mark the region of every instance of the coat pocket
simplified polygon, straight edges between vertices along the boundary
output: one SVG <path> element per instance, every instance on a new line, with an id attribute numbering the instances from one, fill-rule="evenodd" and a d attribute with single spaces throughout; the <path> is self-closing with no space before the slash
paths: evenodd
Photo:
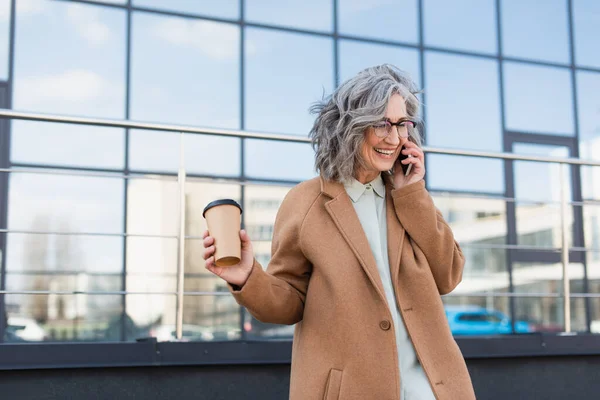
<path id="1" fill-rule="evenodd" d="M 329 373 L 325 390 L 325 393 L 323 399 L 326 400 L 337 400 L 339 399 L 343 370 L 334 369 L 332 368 Z"/>

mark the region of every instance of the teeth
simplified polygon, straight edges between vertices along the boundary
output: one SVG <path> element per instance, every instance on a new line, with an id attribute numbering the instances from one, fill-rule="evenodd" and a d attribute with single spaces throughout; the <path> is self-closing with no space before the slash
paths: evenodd
<path id="1" fill-rule="evenodd" d="M 383 150 L 375 148 L 375 151 L 382 154 L 388 155 L 392 155 L 394 152 L 394 150 Z"/>

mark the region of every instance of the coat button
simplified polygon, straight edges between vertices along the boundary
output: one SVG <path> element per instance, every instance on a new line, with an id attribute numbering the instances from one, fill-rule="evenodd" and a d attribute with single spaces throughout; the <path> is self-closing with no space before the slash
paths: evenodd
<path id="1" fill-rule="evenodd" d="M 386 320 L 382 320 L 379 324 L 379 325 L 381 329 L 386 331 L 390 329 L 391 325 L 390 321 Z"/>

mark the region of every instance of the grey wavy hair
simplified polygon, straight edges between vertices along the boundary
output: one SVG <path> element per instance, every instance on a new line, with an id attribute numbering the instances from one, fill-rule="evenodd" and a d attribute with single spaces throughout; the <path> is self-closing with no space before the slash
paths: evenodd
<path id="1" fill-rule="evenodd" d="M 420 114 L 420 102 L 417 95 L 419 91 L 415 82 L 411 79 L 409 74 L 390 64 L 385 64 L 365 69 L 339 86 L 333 93 L 310 107 L 311 113 L 318 115 L 309 134 L 315 154 L 315 168 L 325 179 L 340 182 L 347 182 L 354 176 L 356 171 L 364 166 L 364 161 L 360 153 L 367 129 L 384 118 L 389 100 L 394 94 L 400 94 L 405 100 L 408 117 L 421 125 Z M 410 140 L 421 147 L 421 138 L 418 128 L 409 129 Z"/>

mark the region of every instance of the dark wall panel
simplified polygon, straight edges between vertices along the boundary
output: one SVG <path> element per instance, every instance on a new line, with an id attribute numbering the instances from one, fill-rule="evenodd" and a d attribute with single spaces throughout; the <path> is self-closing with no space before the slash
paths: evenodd
<path id="1" fill-rule="evenodd" d="M 232 366 L 150 367 L 0 371 L 0 399 L 42 400 L 49 399 L 178 399 L 212 400 L 243 399 L 279 400 L 287 399 L 289 380 L 289 365 L 258 365 Z M 570 399 L 594 399 L 600 392 L 600 356 L 567 356 L 563 357 L 542 357 L 468 360 L 478 400 L 533 399 L 557 400 Z"/>

